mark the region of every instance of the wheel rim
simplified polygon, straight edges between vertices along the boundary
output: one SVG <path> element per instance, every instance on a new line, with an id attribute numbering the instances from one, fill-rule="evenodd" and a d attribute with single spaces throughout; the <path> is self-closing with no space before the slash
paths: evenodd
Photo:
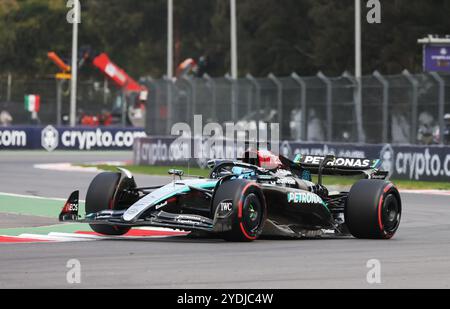
<path id="1" fill-rule="evenodd" d="M 255 194 L 251 194 L 246 197 L 244 202 L 243 209 L 243 217 L 242 221 L 245 230 L 252 234 L 256 233 L 261 224 L 262 216 L 262 209 L 261 204 L 258 198 Z"/>
<path id="2" fill-rule="evenodd" d="M 383 205 L 382 214 L 382 218 L 383 224 L 385 231 L 389 234 L 393 233 L 397 230 L 400 221 L 401 211 L 399 203 L 396 197 L 392 193 L 386 197 Z"/>

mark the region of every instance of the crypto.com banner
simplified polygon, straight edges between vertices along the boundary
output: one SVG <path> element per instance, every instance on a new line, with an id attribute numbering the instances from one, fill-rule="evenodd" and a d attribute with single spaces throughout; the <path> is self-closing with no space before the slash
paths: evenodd
<path id="1" fill-rule="evenodd" d="M 45 150 L 49 151 L 60 150 L 77 150 L 81 151 L 98 150 L 131 150 L 134 144 L 136 138 L 147 137 L 146 133 L 141 129 L 128 129 L 104 127 L 98 128 L 91 128 L 79 127 L 73 128 L 46 126 L 48 127 L 12 127 L 0 128 L 0 150 Z"/>
<path id="2" fill-rule="evenodd" d="M 368 158 L 373 159 L 380 158 L 383 162 L 383 169 L 390 172 L 391 177 L 398 179 L 429 181 L 450 181 L 450 147 L 430 146 L 362 145 L 329 143 L 325 144 L 293 142 L 285 141 L 279 146 L 280 154 L 292 159 L 298 154 L 324 155 L 331 154 L 342 157 Z M 228 159 L 230 154 L 240 152 L 241 150 L 226 149 L 219 144 L 208 150 L 212 155 L 208 158 L 194 159 L 191 155 L 193 146 L 189 147 L 181 147 L 175 143 L 176 137 L 154 137 L 138 139 L 134 148 L 134 160 L 136 165 L 185 165 L 189 162 L 193 166 L 205 167 L 208 159 L 221 159 L 225 154 Z"/>

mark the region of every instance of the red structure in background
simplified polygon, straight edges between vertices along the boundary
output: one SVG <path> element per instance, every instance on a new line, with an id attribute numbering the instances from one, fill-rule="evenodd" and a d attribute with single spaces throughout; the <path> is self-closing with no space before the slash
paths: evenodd
<path id="1" fill-rule="evenodd" d="M 140 93 L 144 91 L 147 91 L 146 87 L 141 85 L 132 78 L 122 69 L 113 62 L 106 53 L 102 53 L 94 57 L 91 52 L 88 50 L 82 53 L 82 60 L 81 65 L 86 62 L 90 62 L 115 84 L 117 86 L 122 89 L 126 92 L 131 92 Z M 55 52 L 48 52 L 48 58 L 54 62 L 65 74 L 71 71 L 71 67 L 64 62 Z"/>
<path id="2" fill-rule="evenodd" d="M 111 61 L 109 57 L 106 53 L 102 53 L 96 57 L 92 60 L 92 64 L 96 67 L 106 76 L 110 79 L 119 87 L 123 89 L 128 92 L 137 92 L 146 91 L 145 87 L 139 84 L 132 78 L 123 70 Z"/>
<path id="3" fill-rule="evenodd" d="M 125 93 L 125 96 L 129 106 L 135 110 L 140 110 L 140 115 L 145 115 L 146 106 L 144 102 L 147 101 L 148 95 L 148 91 L 146 87 L 141 85 L 132 78 L 122 69 L 113 62 L 106 53 L 95 54 L 90 48 L 85 48 L 80 51 L 79 58 L 80 56 L 79 67 L 81 67 L 86 63 L 90 63 L 99 70 L 120 89 Z M 94 115 L 84 114 L 80 115 L 80 124 L 84 126 L 96 127 L 99 126 L 109 126 L 113 124 L 113 116 L 111 112 L 107 112 L 100 115 Z M 55 75 L 57 79 L 71 79 L 71 67 L 64 62 L 55 52 L 49 52 L 47 57 L 57 65 L 62 72 Z"/>

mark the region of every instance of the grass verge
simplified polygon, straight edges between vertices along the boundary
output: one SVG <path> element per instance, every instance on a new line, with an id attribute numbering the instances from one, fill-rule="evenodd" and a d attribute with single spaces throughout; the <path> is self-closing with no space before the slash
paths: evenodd
<path id="1" fill-rule="evenodd" d="M 41 217 L 50 218 L 58 218 L 59 214 L 64 206 L 64 201 L 52 199 L 38 199 L 31 197 L 13 196 L 0 194 L 0 213 Z M 79 230 L 86 231 L 91 231 L 89 225 L 85 224 L 56 224 L 51 226 L 31 227 L 4 228 L 0 230 L 0 235 L 5 236 L 17 236 L 21 234 L 40 234 L 45 235 L 51 232 L 57 232 L 72 233 Z M 80 203 L 80 214 L 85 214 L 84 203 Z"/>
<path id="2" fill-rule="evenodd" d="M 192 175 L 204 177 L 209 177 L 209 170 L 206 170 L 198 168 L 190 168 L 178 166 L 123 166 L 127 169 L 136 174 L 140 174 L 160 176 L 168 176 L 168 169 L 175 169 L 184 170 L 187 175 Z M 450 190 L 450 182 L 428 182 L 418 181 L 400 180 L 392 179 L 391 181 L 399 188 L 405 190 Z M 350 177 L 346 177 L 324 176 L 324 184 L 330 186 L 342 186 L 349 187 L 356 182 L 360 178 Z M 96 166 L 88 165 L 82 165 L 85 167 L 95 167 L 101 170 L 108 171 L 115 171 L 117 170 L 115 166 L 101 165 Z M 317 178 L 313 180 L 317 182 Z"/>
<path id="3" fill-rule="evenodd" d="M 169 176 L 168 171 L 171 169 L 183 170 L 187 176 L 194 176 L 209 177 L 209 170 L 197 168 L 192 168 L 177 166 L 121 166 L 124 168 L 135 174 L 139 174 L 159 176 Z M 100 170 L 107 171 L 113 171 L 113 172 L 117 171 L 117 167 L 108 165 L 81 165 L 84 167 L 90 167 L 88 168 L 94 167 Z"/>

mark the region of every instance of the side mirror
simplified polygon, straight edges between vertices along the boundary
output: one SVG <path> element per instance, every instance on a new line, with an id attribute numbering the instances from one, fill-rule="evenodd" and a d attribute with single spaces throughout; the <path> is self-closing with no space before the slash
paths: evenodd
<path id="1" fill-rule="evenodd" d="M 217 165 L 217 161 L 215 160 L 211 160 L 207 162 L 207 165 L 209 169 L 215 169 L 213 168 Z"/>
<path id="2" fill-rule="evenodd" d="M 184 177 L 184 172 L 185 171 L 172 169 L 168 171 L 169 176 L 170 175 L 177 176 L 181 178 L 183 175 Z"/>

